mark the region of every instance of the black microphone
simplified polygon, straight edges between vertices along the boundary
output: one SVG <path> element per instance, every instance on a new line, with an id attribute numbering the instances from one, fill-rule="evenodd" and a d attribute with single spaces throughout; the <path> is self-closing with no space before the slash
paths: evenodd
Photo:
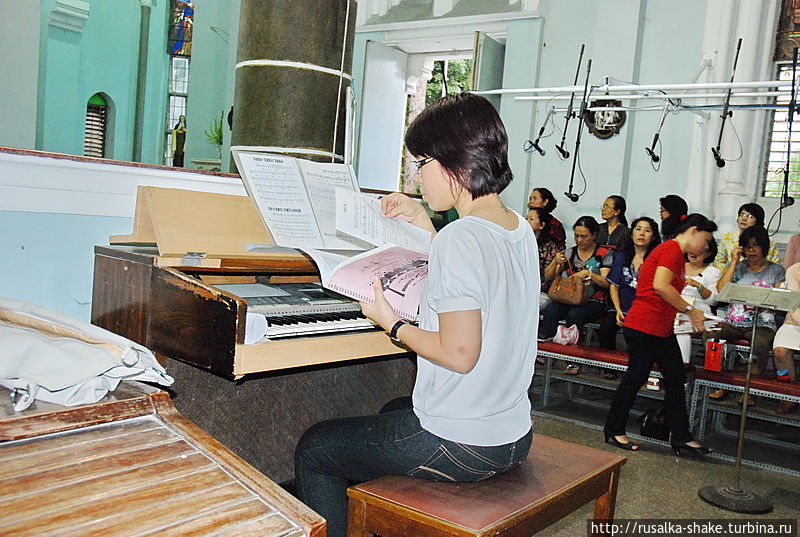
<path id="1" fill-rule="evenodd" d="M 545 156 L 546 154 L 545 150 L 539 146 L 538 141 L 538 137 L 537 140 L 533 142 L 534 143 L 530 146 L 534 149 L 542 156 Z"/>
<path id="2" fill-rule="evenodd" d="M 786 195 L 781 201 L 780 205 L 780 209 L 783 209 L 788 207 L 794 204 L 795 200 L 794 197 Z"/>
<path id="3" fill-rule="evenodd" d="M 654 152 L 651 148 L 647 147 L 645 149 L 646 152 L 650 157 L 653 163 L 658 163 L 660 160 L 660 156 L 654 153 Z"/>
<path id="4" fill-rule="evenodd" d="M 564 192 L 565 196 L 573 202 L 577 202 L 579 199 L 579 195 L 571 192 Z"/>
<path id="5" fill-rule="evenodd" d="M 714 158 L 718 167 L 721 168 L 725 166 L 725 160 L 721 157 L 719 152 L 717 148 L 713 147 L 711 149 Z"/>
<path id="6" fill-rule="evenodd" d="M 568 159 L 570 156 L 570 152 L 566 150 L 562 147 L 559 145 L 555 145 L 556 149 L 558 150 L 561 155 L 563 159 Z"/>

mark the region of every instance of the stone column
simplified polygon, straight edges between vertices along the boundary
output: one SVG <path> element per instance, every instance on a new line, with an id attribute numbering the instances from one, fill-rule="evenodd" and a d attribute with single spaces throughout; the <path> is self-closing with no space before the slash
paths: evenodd
<path id="1" fill-rule="evenodd" d="M 231 146 L 283 153 L 312 160 L 342 162 L 344 154 L 347 88 L 351 83 L 352 54 L 356 14 L 356 0 L 333 0 L 326 2 L 307 0 L 242 0 L 241 4 Z"/>

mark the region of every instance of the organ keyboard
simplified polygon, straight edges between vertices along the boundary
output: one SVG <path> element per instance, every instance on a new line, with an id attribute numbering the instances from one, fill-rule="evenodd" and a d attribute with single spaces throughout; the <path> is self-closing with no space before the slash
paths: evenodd
<path id="1" fill-rule="evenodd" d="M 271 340 L 364 330 L 375 330 L 380 328 L 363 315 L 359 304 L 351 299 L 321 287 L 320 283 L 309 282 L 305 283 L 290 283 L 235 285 L 217 285 L 219 289 L 237 294 L 246 300 L 248 312 L 264 315 L 268 324 L 266 338 Z"/>
<path id="2" fill-rule="evenodd" d="M 409 351 L 393 342 L 370 321 L 362 317 L 358 303 L 321 288 L 316 267 L 306 256 L 291 254 L 263 259 L 222 258 L 216 267 L 190 265 L 170 267 L 159 266 L 159 251 L 155 248 L 128 246 L 96 246 L 95 251 L 95 268 L 91 322 L 146 346 L 162 358 L 167 357 L 186 362 L 226 378 L 239 378 L 244 375 L 355 359 L 403 354 Z M 265 314 L 269 327 L 266 339 L 254 344 L 244 344 L 247 312 Z"/>

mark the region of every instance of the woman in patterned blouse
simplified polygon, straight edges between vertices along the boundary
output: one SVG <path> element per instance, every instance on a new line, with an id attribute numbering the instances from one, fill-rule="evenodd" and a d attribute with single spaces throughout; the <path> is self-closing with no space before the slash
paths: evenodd
<path id="1" fill-rule="evenodd" d="M 718 244 L 718 253 L 713 265 L 721 271 L 724 271 L 732 256 L 732 252 L 738 248 L 740 235 L 746 229 L 753 226 L 764 226 L 765 213 L 763 208 L 759 205 L 755 203 L 746 203 L 739 208 L 737 220 L 738 230 L 724 235 Z M 768 261 L 780 263 L 780 256 L 776 244 L 770 238 L 769 249 L 766 257 Z"/>
<path id="2" fill-rule="evenodd" d="M 541 312 L 552 301 L 547 293 L 549 285 L 549 281 L 545 278 L 545 269 L 552 261 L 560 250 L 549 235 L 548 217 L 550 216 L 544 208 L 538 207 L 530 208 L 527 214 L 527 220 L 533 231 L 536 238 L 538 249 L 540 281 L 541 286 L 540 301 L 539 307 Z"/>

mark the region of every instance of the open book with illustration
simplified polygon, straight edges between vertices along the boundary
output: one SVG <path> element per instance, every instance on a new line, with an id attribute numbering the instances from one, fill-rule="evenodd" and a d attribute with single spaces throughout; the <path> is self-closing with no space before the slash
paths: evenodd
<path id="1" fill-rule="evenodd" d="M 373 299 L 372 279 L 380 278 L 388 301 L 398 315 L 414 321 L 417 316 L 420 298 L 426 277 L 431 234 L 407 222 L 387 218 L 382 214 L 379 198 L 360 192 L 351 165 L 320 163 L 280 155 L 234 150 L 233 154 L 247 191 L 253 198 L 264 222 L 278 246 L 296 248 L 308 254 L 318 266 L 323 286 L 353 299 L 370 303 Z"/>

